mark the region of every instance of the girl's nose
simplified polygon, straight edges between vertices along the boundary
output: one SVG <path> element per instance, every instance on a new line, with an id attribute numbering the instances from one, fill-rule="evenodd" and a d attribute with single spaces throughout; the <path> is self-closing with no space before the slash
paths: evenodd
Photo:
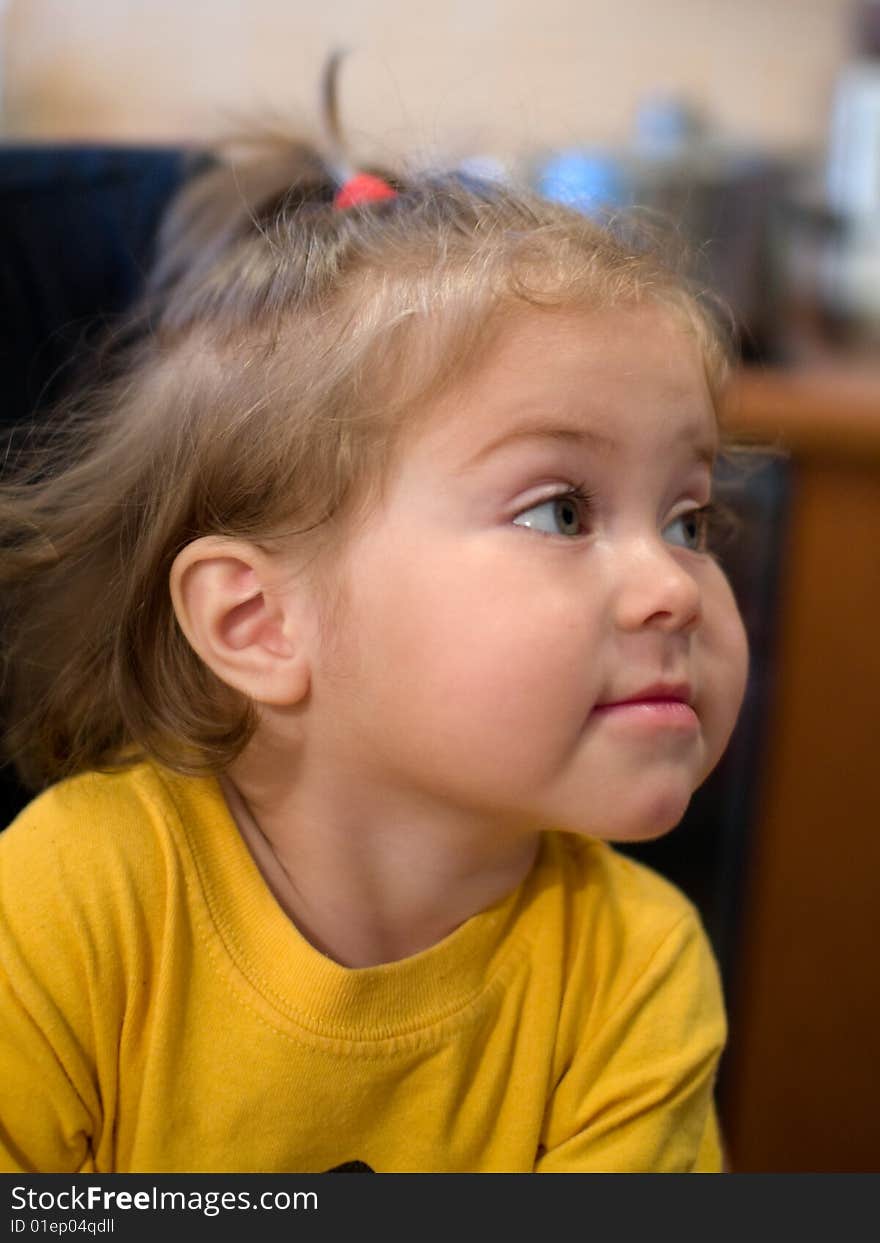
<path id="1" fill-rule="evenodd" d="M 616 602 L 617 622 L 621 630 L 634 631 L 649 625 L 670 632 L 690 632 L 698 626 L 702 615 L 701 589 L 694 575 L 684 566 L 672 547 L 659 537 L 655 539 L 640 538 L 628 551 L 621 564 Z"/>

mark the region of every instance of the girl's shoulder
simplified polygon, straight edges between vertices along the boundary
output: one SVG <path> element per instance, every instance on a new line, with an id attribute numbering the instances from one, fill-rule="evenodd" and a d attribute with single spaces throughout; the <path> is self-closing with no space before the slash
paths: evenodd
<path id="1" fill-rule="evenodd" d="M 86 1029 L 91 1020 L 78 1009 L 100 996 L 103 1009 L 122 1004 L 129 977 L 144 981 L 155 963 L 161 961 L 169 930 L 188 920 L 189 905 L 198 902 L 198 888 L 176 792 L 195 786 L 197 795 L 189 803 L 197 812 L 204 804 L 203 788 L 211 789 L 202 779 L 180 777 L 145 761 L 114 772 L 87 772 L 57 784 L 38 795 L 0 835 L 0 977 L 7 973 L 18 995 L 29 997 L 35 1006 L 45 1006 L 47 998 L 65 998 L 64 1005 L 75 1009 Z"/>
<path id="2" fill-rule="evenodd" d="M 0 903 L 7 912 L 22 902 L 36 910 L 42 900 L 52 906 L 63 901 L 71 908 L 106 900 L 113 890 L 123 893 L 135 879 L 137 891 L 145 892 L 161 884 L 170 856 L 177 852 L 176 809 L 157 768 L 147 760 L 112 772 L 85 772 L 52 786 L 35 797 L 0 835 Z"/>
<path id="3" fill-rule="evenodd" d="M 699 914 L 690 899 L 673 883 L 651 868 L 625 855 L 605 841 L 564 832 L 552 833 L 552 857 L 573 902 L 595 912 L 601 912 L 606 919 L 650 926 L 661 932 L 683 922 L 700 922 Z"/>
<path id="4" fill-rule="evenodd" d="M 153 792 L 158 790 L 155 766 L 147 760 L 110 771 L 88 771 L 66 779 L 48 787 L 29 802 L 0 836 L 0 845 L 5 850 L 44 849 L 61 837 L 80 848 L 88 848 L 89 844 L 124 835 L 128 828 L 142 826 L 145 819 L 150 819 L 157 800 Z"/>
<path id="5" fill-rule="evenodd" d="M 724 1005 L 717 962 L 699 911 L 684 893 L 663 876 L 602 841 L 561 833 L 554 835 L 553 847 L 563 882 L 565 916 L 559 921 L 566 934 L 560 940 L 569 997 L 571 1049 L 581 1040 L 585 1025 L 627 1022 L 627 1016 L 639 1012 L 658 1014 L 658 1022 L 666 1022 L 669 1016 L 688 1015 L 701 1024 L 713 1050 L 722 1047 L 725 1031 Z"/>

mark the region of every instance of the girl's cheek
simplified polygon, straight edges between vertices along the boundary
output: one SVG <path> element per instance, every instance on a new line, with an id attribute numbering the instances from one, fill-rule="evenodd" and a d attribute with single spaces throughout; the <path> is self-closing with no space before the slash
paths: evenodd
<path id="1" fill-rule="evenodd" d="M 724 647 L 725 664 L 727 676 L 727 694 L 729 707 L 735 723 L 744 700 L 749 670 L 749 653 L 747 633 L 743 621 L 734 602 L 728 613 Z"/>

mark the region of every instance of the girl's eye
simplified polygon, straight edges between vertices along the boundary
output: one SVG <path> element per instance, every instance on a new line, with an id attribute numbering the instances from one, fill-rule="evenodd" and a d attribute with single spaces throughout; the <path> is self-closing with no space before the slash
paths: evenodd
<path id="1" fill-rule="evenodd" d="M 595 496 L 578 486 L 523 511 L 513 519 L 514 523 L 548 534 L 576 537 L 585 534 L 587 521 L 594 510 Z M 735 533 L 736 523 L 731 521 L 730 512 L 716 502 L 711 502 L 706 505 L 681 514 L 665 528 L 663 534 L 672 543 L 692 551 L 703 553 L 708 551 L 710 539 L 714 547 L 720 531 L 723 536 L 726 524 Z"/>
<path id="2" fill-rule="evenodd" d="M 553 497 L 522 512 L 513 519 L 513 523 L 549 534 L 557 534 L 570 537 L 584 534 L 583 520 L 589 513 L 594 498 L 579 486 Z"/>
<path id="3" fill-rule="evenodd" d="M 706 551 L 709 531 L 714 512 L 714 507 L 711 503 L 703 507 L 685 512 L 672 521 L 664 530 L 664 535 L 679 528 L 682 534 L 681 538 L 671 538 L 672 542 L 693 551 L 701 552 Z"/>

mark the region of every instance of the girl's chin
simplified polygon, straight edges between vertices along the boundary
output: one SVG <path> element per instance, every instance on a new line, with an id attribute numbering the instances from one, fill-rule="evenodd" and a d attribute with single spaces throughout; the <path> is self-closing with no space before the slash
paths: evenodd
<path id="1" fill-rule="evenodd" d="M 616 814 L 602 821 L 571 826 L 569 832 L 610 842 L 630 843 L 656 840 L 671 832 L 679 825 L 687 810 L 691 797 L 689 792 L 686 797 L 679 795 L 657 796 L 649 806 L 641 807 L 630 816 L 621 817 L 619 807 Z"/>

